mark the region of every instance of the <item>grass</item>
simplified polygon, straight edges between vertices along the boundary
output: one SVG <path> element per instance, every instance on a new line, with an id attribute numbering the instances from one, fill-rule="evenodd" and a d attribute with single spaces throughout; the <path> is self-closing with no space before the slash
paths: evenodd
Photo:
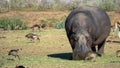
<path id="1" fill-rule="evenodd" d="M 65 28 L 65 21 L 61 21 L 61 22 L 57 24 L 56 28 L 58 29 L 62 29 Z"/>
<path id="2" fill-rule="evenodd" d="M 101 0 L 103 1 L 99 1 L 99 5 L 97 5 L 106 11 L 113 11 L 115 7 L 115 5 L 114 0 L 109 1 L 107 0 Z"/>
<path id="3" fill-rule="evenodd" d="M 21 30 L 19 29 L 24 30 L 22 29 L 27 29 L 27 24 L 23 22 L 19 19 L 13 19 L 15 18 L 8 19 L 10 18 L 1 18 L 0 21 L 0 27 L 3 27 L 7 30 Z"/>
<path id="4" fill-rule="evenodd" d="M 97 62 L 82 61 L 78 61 L 68 60 L 64 60 L 59 58 L 55 58 L 46 56 L 27 56 L 20 58 L 23 60 L 19 61 L 18 60 L 13 63 L 13 60 L 11 64 L 10 62 L 12 61 L 7 61 L 6 65 L 9 66 L 13 66 L 19 63 L 26 66 L 44 66 L 42 67 L 47 66 L 49 67 L 50 66 L 56 67 L 54 66 L 62 66 L 66 68 L 66 67 L 75 68 L 73 67 L 86 66 L 91 66 L 99 64 L 100 65 L 111 64 L 115 64 L 120 63 L 120 59 L 118 58 L 114 59 L 116 58 L 112 58 L 108 55 L 106 55 L 102 58 L 97 58 Z"/>
<path id="5" fill-rule="evenodd" d="M 114 51 L 120 48 L 118 42 L 117 44 L 111 43 L 106 44 L 107 48 L 106 46 L 105 55 L 104 53 L 103 57 L 97 57 L 97 61 L 95 62 L 86 61 L 80 60 L 82 61 L 69 60 L 72 54 L 72 51 L 69 43 L 67 39 L 66 34 L 64 29 L 51 29 L 47 30 L 43 30 L 40 32 L 35 33 L 38 34 L 40 37 L 40 42 L 31 43 L 29 40 L 24 37 L 26 34 L 31 33 L 31 30 L 14 30 L 6 31 L 4 35 L 7 37 L 5 38 L 1 38 L 0 41 L 0 60 L 0 66 L 2 66 L 2 68 L 9 67 L 7 68 L 12 68 L 16 66 L 18 64 L 23 65 L 30 68 L 80 68 L 78 67 L 87 68 L 96 68 L 94 67 L 102 68 L 106 68 L 106 66 L 111 68 L 113 67 L 120 68 L 117 66 L 120 66 L 120 58 L 117 58 L 115 55 Z M 6 55 L 8 54 L 7 53 L 10 49 L 14 49 L 16 48 L 23 49 L 19 51 L 19 54 L 21 59 L 20 61 L 16 58 L 15 57 L 15 61 L 6 60 L 10 57 Z M 112 47 L 112 49 L 109 49 L 109 47 Z M 99 66 L 101 67 L 98 67 Z"/>
<path id="6" fill-rule="evenodd" d="M 65 20 L 65 18 L 63 17 L 59 20 L 60 19 L 52 18 L 44 19 L 40 21 L 42 24 L 46 24 L 50 27 L 51 27 L 55 28 L 60 29 L 64 28 L 65 22 L 66 21 L 61 21 L 61 20 Z"/>

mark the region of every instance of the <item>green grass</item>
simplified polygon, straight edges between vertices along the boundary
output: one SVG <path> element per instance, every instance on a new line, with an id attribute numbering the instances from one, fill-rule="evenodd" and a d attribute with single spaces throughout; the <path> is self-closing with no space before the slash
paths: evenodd
<path id="1" fill-rule="evenodd" d="M 54 18 L 50 18 L 41 20 L 39 21 L 43 24 L 47 24 L 50 28 L 51 27 L 59 29 L 64 28 L 64 23 L 66 22 L 60 20 L 64 20 L 66 19 L 64 18 L 63 16 L 59 21 L 59 19 Z"/>
<path id="2" fill-rule="evenodd" d="M 120 62 L 120 58 L 117 58 L 115 55 L 114 51 L 108 50 L 106 50 L 104 55 L 101 57 L 97 57 L 97 61 L 95 62 L 86 61 L 80 60 L 82 61 L 69 60 L 72 52 L 70 45 L 67 39 L 66 34 L 64 29 L 51 29 L 49 30 L 43 30 L 40 32 L 35 33 L 38 34 L 40 37 L 40 42 L 33 43 L 29 43 L 30 41 L 24 37 L 26 34 L 31 33 L 31 30 L 20 30 L 22 31 L 16 30 L 10 31 L 6 31 L 4 35 L 6 36 L 6 38 L 0 39 L 0 46 L 1 50 L 0 55 L 0 66 L 12 67 L 12 68 L 18 64 L 24 65 L 24 66 L 32 68 L 39 68 L 37 67 L 44 68 L 78 68 L 82 66 L 83 68 L 86 67 L 90 68 L 100 66 L 104 66 L 99 68 L 107 68 L 103 65 L 109 65 L 114 64 L 120 66 L 120 65 L 118 65 Z M 20 50 L 20 56 L 21 60 L 19 61 L 16 57 L 15 61 L 11 61 L 6 59 L 10 57 L 8 56 L 7 55 L 7 51 L 15 48 L 22 48 L 22 50 Z M 118 45 L 119 47 L 119 44 L 116 44 L 116 46 Z M 110 44 L 113 45 L 115 44 Z M 117 66 L 115 67 L 117 68 Z M 5 49 L 2 49 L 3 48 Z"/>
<path id="3" fill-rule="evenodd" d="M 106 55 L 100 58 L 97 58 L 97 62 L 83 61 L 84 60 L 81 61 L 67 60 L 62 59 L 58 58 L 54 58 L 46 56 L 28 56 L 22 57 L 20 61 L 18 60 L 14 61 L 16 62 L 10 61 L 5 61 L 4 59 L 5 63 L 4 64 L 8 66 L 13 66 L 19 63 L 20 64 L 27 66 L 44 66 L 42 67 L 46 66 L 50 67 L 48 66 L 54 66 L 52 67 L 57 66 L 69 67 L 74 68 L 72 67 L 86 66 L 97 65 L 97 64 L 101 65 L 108 64 L 115 64 L 120 63 L 120 58 L 114 58 L 116 57 L 112 58 L 111 57 L 110 55 Z"/>
<path id="4" fill-rule="evenodd" d="M 114 0 L 109 1 L 107 0 L 101 0 L 100 2 L 99 0 L 99 5 L 97 5 L 106 11 L 113 11 L 115 9 L 115 5 Z"/>
<path id="5" fill-rule="evenodd" d="M 1 18 L 0 21 L 0 27 L 3 27 L 7 30 L 20 30 L 21 29 L 22 30 L 27 29 L 27 24 L 23 22 L 19 19 L 13 18 L 9 19 L 11 18 Z"/>
<path id="6" fill-rule="evenodd" d="M 56 28 L 59 29 L 65 28 L 65 21 L 61 21 L 61 22 L 57 24 Z"/>

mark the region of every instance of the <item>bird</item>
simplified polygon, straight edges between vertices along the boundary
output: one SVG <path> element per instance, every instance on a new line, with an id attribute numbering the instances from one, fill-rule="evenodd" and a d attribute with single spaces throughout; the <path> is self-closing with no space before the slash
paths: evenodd
<path id="1" fill-rule="evenodd" d="M 10 55 L 15 57 L 16 58 L 17 56 L 20 61 L 20 58 L 18 54 L 19 49 L 13 49 L 9 51 L 8 55 L 10 56 Z"/>
<path id="2" fill-rule="evenodd" d="M 118 33 L 118 37 L 120 38 L 120 30 Z"/>
<path id="3" fill-rule="evenodd" d="M 30 28 L 34 31 L 32 32 L 36 32 L 40 31 L 40 26 L 37 24 L 34 25 Z"/>
<path id="4" fill-rule="evenodd" d="M 118 23 L 117 22 L 118 32 L 118 36 L 120 39 L 120 24 Z"/>
<path id="5" fill-rule="evenodd" d="M 42 24 L 41 27 L 41 28 L 46 29 L 47 27 L 47 25 L 46 24 Z"/>
<path id="6" fill-rule="evenodd" d="M 36 34 L 30 33 L 24 36 L 27 37 L 27 38 L 32 40 L 32 41 L 36 40 L 40 40 L 39 36 Z"/>

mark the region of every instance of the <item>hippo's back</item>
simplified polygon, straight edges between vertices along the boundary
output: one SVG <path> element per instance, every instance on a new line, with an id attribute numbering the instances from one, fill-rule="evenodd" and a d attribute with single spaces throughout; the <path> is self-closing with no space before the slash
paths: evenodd
<path id="1" fill-rule="evenodd" d="M 109 36 L 110 28 L 110 24 L 111 26 L 110 20 L 108 16 L 105 11 L 100 8 L 92 6 L 83 6 L 81 7 L 76 9 L 72 11 L 69 15 L 66 20 L 65 26 L 67 33 L 69 33 L 71 28 L 69 27 L 71 27 L 73 22 L 70 22 L 71 20 L 75 15 L 76 14 L 80 13 L 81 11 L 84 12 L 88 11 L 89 12 L 88 15 L 91 15 L 92 18 L 91 19 L 95 22 L 90 22 L 87 24 L 92 24 L 95 26 L 91 26 L 89 27 L 94 27 L 93 31 L 90 32 L 92 32 L 91 35 L 93 35 L 95 38 L 96 39 L 95 44 L 99 44 L 98 43 L 103 41 L 103 39 L 107 38 L 108 34 Z"/>
<path id="2" fill-rule="evenodd" d="M 75 16 L 74 15 L 80 12 L 81 11 L 85 12 L 88 11 L 89 11 L 92 16 L 94 19 L 95 23 L 99 25 L 99 23 L 102 23 L 109 26 L 111 24 L 110 21 L 110 20 L 108 16 L 105 11 L 100 8 L 93 6 L 84 6 L 80 7 L 72 11 L 67 18 L 66 22 L 68 19 L 70 21 L 71 18 Z M 70 23 L 69 21 L 68 23 Z"/>

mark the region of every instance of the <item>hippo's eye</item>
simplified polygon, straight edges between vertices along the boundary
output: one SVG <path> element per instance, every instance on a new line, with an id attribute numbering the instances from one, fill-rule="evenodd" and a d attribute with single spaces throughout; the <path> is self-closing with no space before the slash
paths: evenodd
<path id="1" fill-rule="evenodd" d="M 78 37 L 74 37 L 74 40 L 77 41 L 78 41 Z"/>

